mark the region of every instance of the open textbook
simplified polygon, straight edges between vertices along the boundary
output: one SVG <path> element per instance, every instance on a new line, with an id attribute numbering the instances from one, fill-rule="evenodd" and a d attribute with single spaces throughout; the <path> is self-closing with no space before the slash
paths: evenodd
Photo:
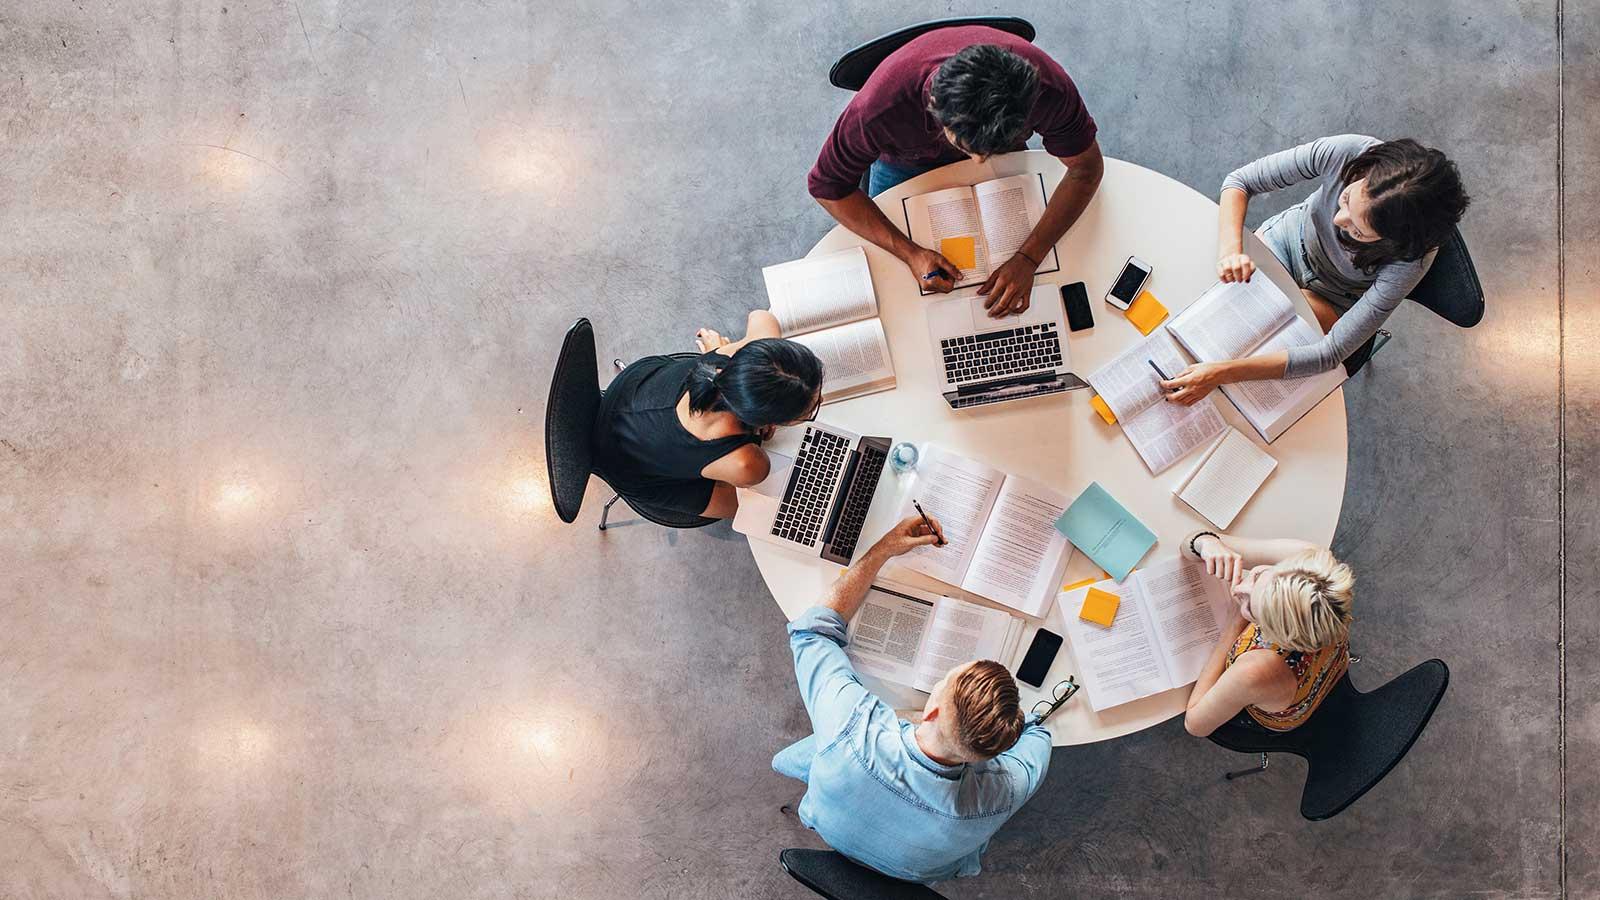
<path id="1" fill-rule="evenodd" d="M 1121 601 L 1109 629 L 1077 617 L 1090 585 L 1061 593 L 1062 614 L 1075 661 L 1082 673 L 1090 705 L 1096 712 L 1192 683 L 1206 663 L 1231 613 L 1232 600 L 1224 583 L 1208 575 L 1198 560 L 1175 557 L 1135 572 L 1120 583 L 1108 579 L 1091 586 L 1119 596 Z"/>
<path id="2" fill-rule="evenodd" d="M 824 364 L 823 400 L 829 402 L 894 388 L 896 380 L 884 330 L 878 317 L 878 308 L 864 249 L 858 246 L 833 253 L 766 267 L 762 271 L 772 312 L 778 320 L 784 336 L 808 346 Z"/>
<path id="3" fill-rule="evenodd" d="M 894 564 L 929 576 L 1036 617 L 1044 617 L 1055 598 L 1071 547 L 1054 525 L 1067 506 L 1068 498 L 1052 489 L 929 444 L 921 456 L 912 485 L 904 494 L 900 516 L 916 515 L 913 500 L 941 524 L 946 544 L 922 546 L 897 559 Z"/>
<path id="4" fill-rule="evenodd" d="M 976 659 L 993 659 L 1007 664 L 1015 655 L 1025 626 L 1022 619 L 1013 615 L 956 598 L 933 595 L 906 586 L 875 584 L 848 626 L 847 654 L 860 672 L 927 692 L 952 668 Z"/>
<path id="5" fill-rule="evenodd" d="M 1323 337 L 1317 328 L 1296 315 L 1292 301 L 1269 279 L 1262 275 L 1247 282 L 1216 283 L 1166 326 L 1185 348 L 1202 362 L 1214 362 L 1251 356 L 1319 342 Z M 1222 386 L 1222 391 L 1269 444 L 1341 385 L 1347 376 L 1341 365 L 1327 372 L 1302 378 L 1239 382 Z"/>
<path id="6" fill-rule="evenodd" d="M 1089 383 L 1110 408 L 1132 444 L 1152 473 L 1156 475 L 1223 432 L 1227 425 L 1210 397 L 1187 407 L 1165 400 L 1152 362 L 1171 377 L 1188 366 L 1176 342 L 1164 330 L 1157 330 L 1087 377 Z"/>
<path id="7" fill-rule="evenodd" d="M 1027 173 L 910 197 L 902 201 L 909 237 L 917 244 L 939 251 L 962 271 L 963 278 L 954 285 L 958 288 L 981 283 L 1018 251 L 1042 216 L 1047 203 L 1042 174 Z M 1053 246 L 1035 270 L 1040 273 L 1059 271 L 1059 259 Z"/>
<path id="8" fill-rule="evenodd" d="M 1246 435 L 1230 426 L 1172 490 L 1181 500 L 1217 527 L 1226 531 L 1238 514 L 1276 468 L 1277 460 L 1253 443 Z"/>

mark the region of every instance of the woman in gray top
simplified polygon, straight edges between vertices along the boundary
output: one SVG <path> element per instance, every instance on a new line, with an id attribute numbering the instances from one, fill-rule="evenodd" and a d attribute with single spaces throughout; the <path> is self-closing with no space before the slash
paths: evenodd
<path id="1" fill-rule="evenodd" d="M 1384 142 L 1360 134 L 1326 137 L 1258 159 L 1226 176 L 1220 200 L 1218 277 L 1224 282 L 1249 281 L 1256 267 L 1243 250 L 1243 225 L 1250 197 L 1316 178 L 1318 186 L 1307 200 L 1269 219 L 1256 233 L 1295 278 L 1326 335 L 1321 342 L 1241 359 L 1193 365 L 1163 384 L 1173 401 L 1188 404 L 1198 401 L 1217 385 L 1242 381 L 1308 376 L 1333 369 L 1361 347 L 1423 277 L 1433 257 L 1469 204 L 1455 165 L 1440 152 L 1408 139 Z"/>

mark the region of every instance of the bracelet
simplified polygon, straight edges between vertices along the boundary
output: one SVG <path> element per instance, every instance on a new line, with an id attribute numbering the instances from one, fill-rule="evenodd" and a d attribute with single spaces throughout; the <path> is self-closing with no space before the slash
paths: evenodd
<path id="1" fill-rule="evenodd" d="M 1020 248 L 1015 251 L 1017 255 L 1019 255 L 1033 263 L 1036 267 L 1041 264 L 1041 260 L 1036 260 L 1032 257 L 1024 252 Z"/>
<path id="2" fill-rule="evenodd" d="M 1192 554 L 1197 558 L 1203 558 L 1198 550 L 1196 545 L 1199 538 L 1205 536 L 1210 536 L 1220 541 L 1220 536 L 1214 532 L 1206 531 L 1202 531 L 1195 534 L 1189 541 L 1189 548 Z"/>

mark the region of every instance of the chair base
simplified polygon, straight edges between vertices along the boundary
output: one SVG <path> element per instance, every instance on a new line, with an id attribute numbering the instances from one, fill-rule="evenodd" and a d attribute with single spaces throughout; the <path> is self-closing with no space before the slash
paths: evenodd
<path id="1" fill-rule="evenodd" d="M 614 494 L 612 498 L 605 503 L 598 529 L 603 532 L 607 530 L 608 517 L 612 506 L 620 500 L 620 494 Z"/>
<path id="2" fill-rule="evenodd" d="M 1258 765 L 1249 768 L 1225 773 L 1225 780 L 1230 781 L 1242 777 L 1266 771 L 1269 766 L 1269 759 L 1266 753 L 1260 753 L 1260 761 Z"/>

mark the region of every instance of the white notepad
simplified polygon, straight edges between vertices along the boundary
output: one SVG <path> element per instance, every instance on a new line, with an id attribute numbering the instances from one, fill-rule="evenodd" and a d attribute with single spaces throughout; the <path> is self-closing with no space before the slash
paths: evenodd
<path id="1" fill-rule="evenodd" d="M 1219 439 L 1203 454 L 1197 464 L 1172 490 L 1180 499 L 1217 527 L 1226 530 L 1278 465 L 1277 460 L 1263 450 L 1237 429 L 1229 427 Z"/>

